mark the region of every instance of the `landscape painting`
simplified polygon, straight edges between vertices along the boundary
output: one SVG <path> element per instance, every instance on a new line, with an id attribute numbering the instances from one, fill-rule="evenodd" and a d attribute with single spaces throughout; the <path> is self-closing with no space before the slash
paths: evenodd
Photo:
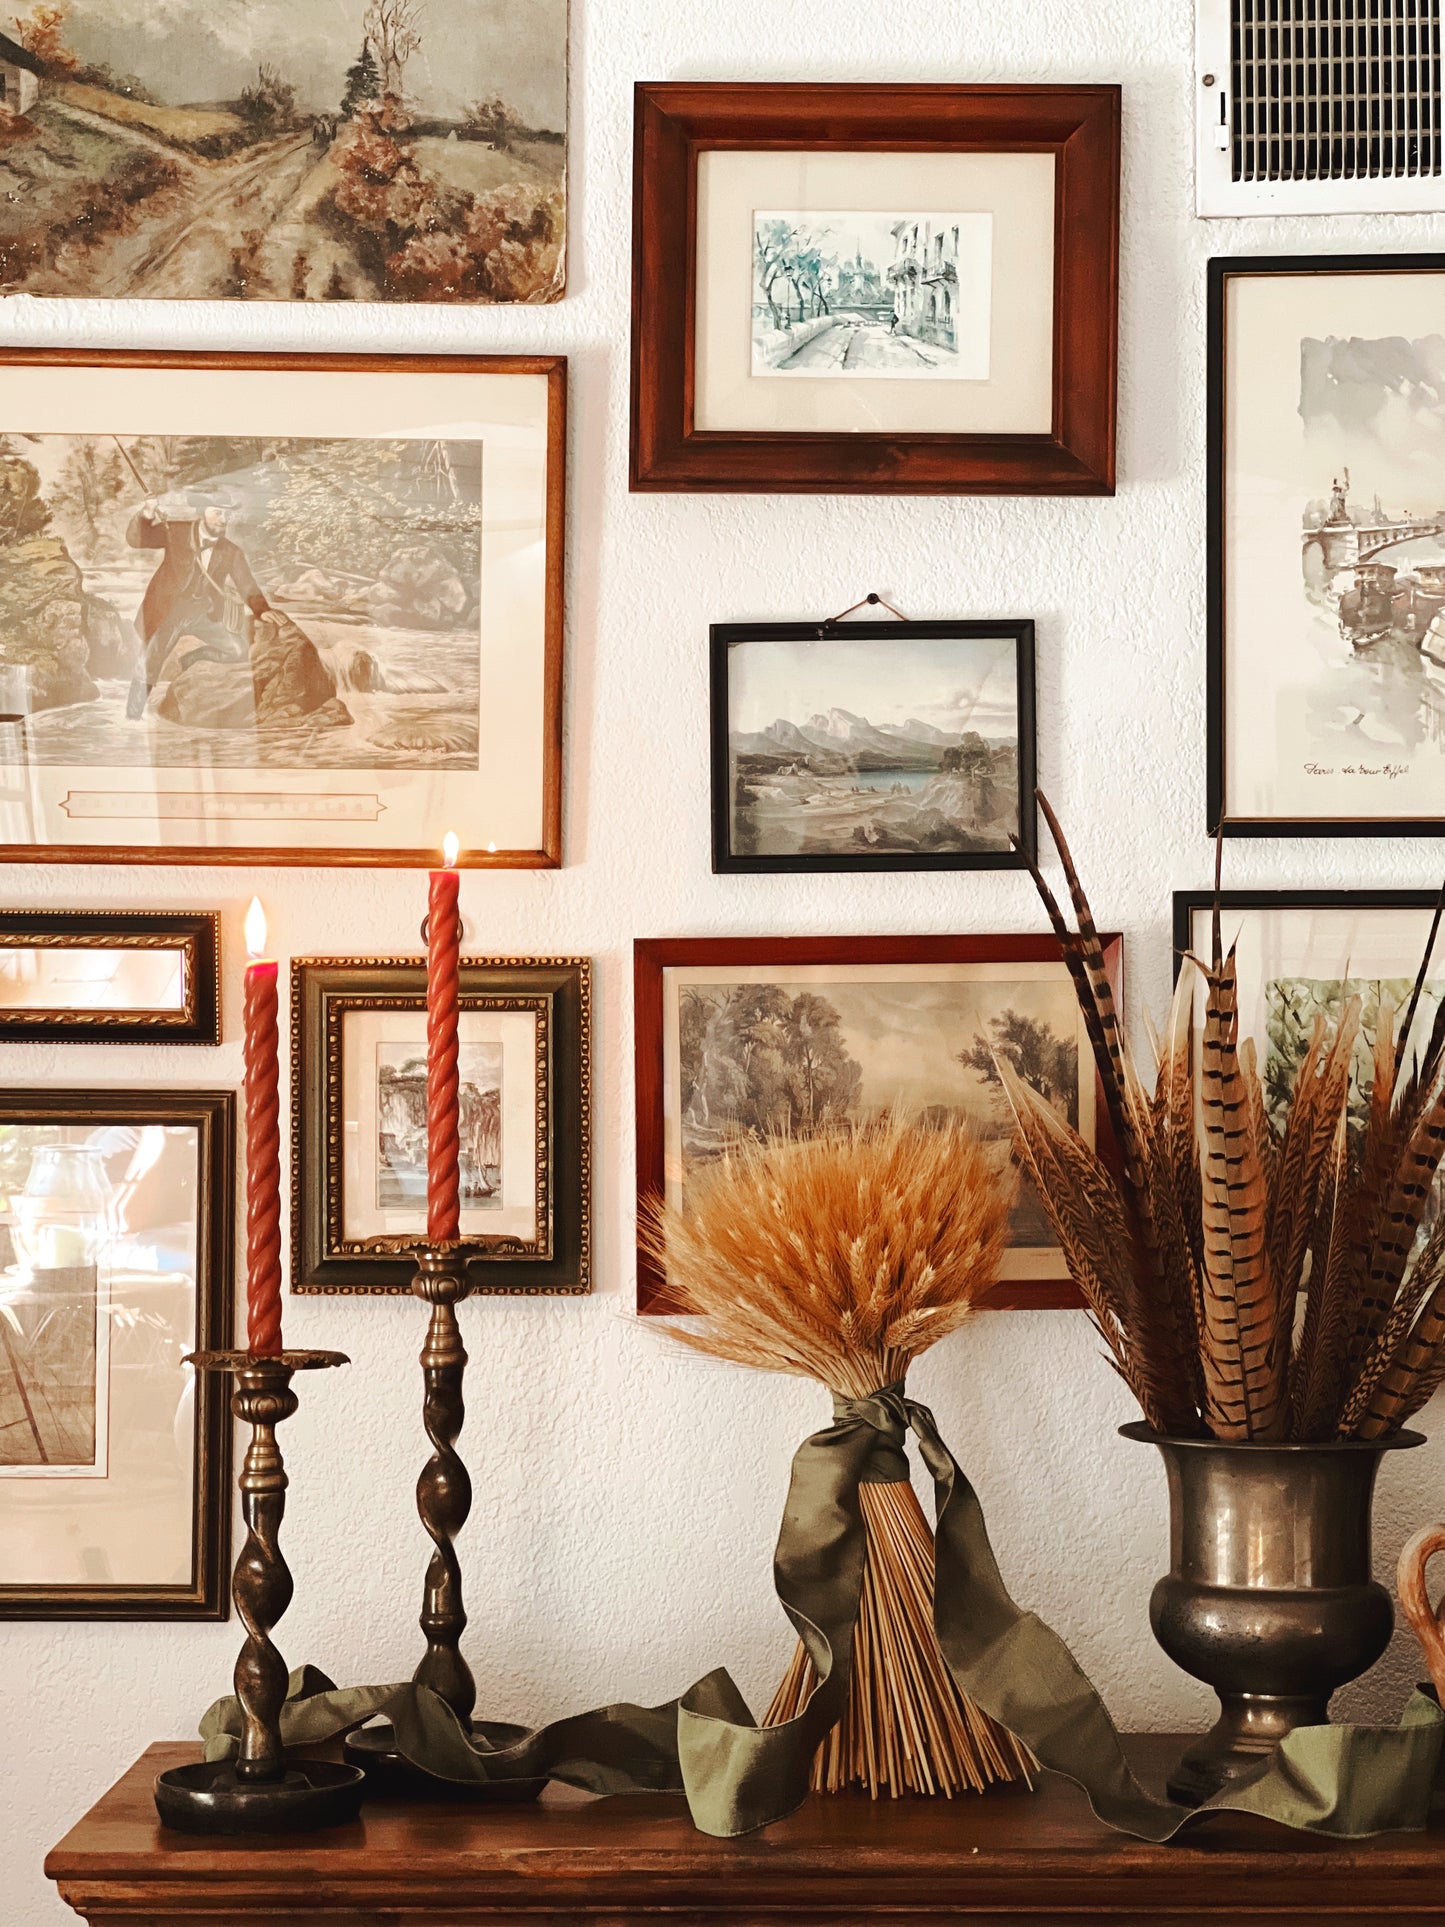
<path id="1" fill-rule="evenodd" d="M 19 737 L 0 736 L 0 760 L 43 766 L 179 769 L 476 770 L 478 759 L 483 444 L 478 441 L 205 436 L 0 435 L 0 695 L 25 724 Z"/>
<path id="2" fill-rule="evenodd" d="M 1033 625 L 913 623 L 905 625 L 721 627 L 713 630 L 715 869 L 983 868 L 1016 865 L 1034 846 Z"/>
<path id="3" fill-rule="evenodd" d="M 1093 1068 L 1072 985 L 1060 964 L 1002 962 L 997 964 L 680 967 L 667 971 L 663 1014 L 667 1195 L 685 1209 L 689 1187 L 734 1145 L 778 1135 L 811 1137 L 897 1112 L 926 1125 L 965 1120 L 987 1142 L 1000 1170 L 1013 1164 L 1013 1125 L 995 1061 L 1004 1058 L 1091 1142 L 1095 1126 Z M 1025 1179 L 1015 1204 L 1006 1276 L 1037 1278 L 1063 1274 L 1038 1194 Z"/>
<path id="4" fill-rule="evenodd" d="M 382 1043 L 376 1047 L 377 1203 L 384 1210 L 425 1210 L 427 1197 L 427 1076 L 425 1051 L 403 1043 Z M 503 1045 L 498 1042 L 462 1043 L 459 1048 L 460 1172 L 460 1198 L 464 1209 L 502 1208 L 502 1103 Z"/>
<path id="5" fill-rule="evenodd" d="M 536 303 L 557 300 L 565 290 L 568 0 L 196 0 L 35 0 L 0 32 L 0 290 L 44 296 L 429 303 Z"/>
<path id="6" fill-rule="evenodd" d="M 753 228 L 752 372 L 755 376 L 986 381 L 989 377 L 992 292 L 992 216 L 990 212 L 754 211 Z"/>

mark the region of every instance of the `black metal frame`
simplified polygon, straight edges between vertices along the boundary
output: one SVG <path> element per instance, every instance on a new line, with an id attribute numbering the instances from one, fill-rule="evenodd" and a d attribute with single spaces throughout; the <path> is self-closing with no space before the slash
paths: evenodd
<path id="1" fill-rule="evenodd" d="M 191 1350 L 219 1349 L 231 1343 L 235 1235 L 236 1101 L 232 1092 L 172 1090 L 82 1092 L 53 1090 L 0 1090 L 0 1124 L 86 1124 L 119 1123 L 190 1125 L 197 1129 L 196 1199 L 197 1255 L 195 1343 Z M 192 1498 L 192 1569 L 189 1581 L 178 1585 L 0 1585 L 0 1620 L 223 1620 L 229 1617 L 232 1504 L 232 1437 L 227 1388 L 213 1376 L 197 1372 L 194 1385 L 194 1472 Z"/>
<path id="2" fill-rule="evenodd" d="M 345 1011 L 370 1008 L 426 1010 L 426 960 L 421 957 L 295 958 L 291 970 L 292 1125 L 292 1292 L 304 1295 L 410 1295 L 424 1238 L 364 1240 L 352 1245 L 341 1239 L 343 1167 L 343 1023 Z M 591 961 L 576 957 L 530 958 L 462 958 L 460 1009 L 537 1008 L 546 1033 L 546 1089 L 539 1093 L 539 1131 L 545 1131 L 546 1186 L 543 1235 L 530 1253 L 514 1239 L 466 1240 L 469 1295 L 578 1295 L 590 1290 L 591 1232 Z"/>
<path id="3" fill-rule="evenodd" d="M 1226 707 L 1224 643 L 1226 559 L 1224 550 L 1227 290 L 1230 279 L 1241 275 L 1316 276 L 1335 274 L 1445 274 L 1445 253 L 1215 257 L 1208 262 L 1207 493 L 1207 821 L 1211 835 L 1218 827 L 1229 837 L 1294 837 L 1329 835 L 1359 837 L 1400 835 L 1445 836 L 1445 807 L 1439 817 L 1375 818 L 1307 818 L 1237 817 L 1228 813 L 1224 778 Z"/>
<path id="4" fill-rule="evenodd" d="M 1439 890 L 1323 889 L 1301 888 L 1297 889 L 1254 889 L 1223 891 L 1219 897 L 1220 911 L 1247 910 L 1329 909 L 1433 911 L 1440 899 Z M 1173 941 L 1173 976 L 1177 980 L 1185 951 L 1189 949 L 1192 917 L 1197 910 L 1210 908 L 1216 899 L 1211 889 L 1174 891 L 1173 896 L 1172 923 Z"/>
<path id="5" fill-rule="evenodd" d="M 221 1039 L 219 982 L 220 920 L 216 913 L 112 910 L 61 911 L 13 909 L 0 911 L 0 950 L 34 947 L 53 949 L 175 948 L 185 953 L 187 1006 L 178 1012 L 56 1008 L 21 1012 L 0 1008 L 0 1042 L 219 1044 Z"/>
<path id="6" fill-rule="evenodd" d="M 715 873 L 852 873 L 1018 869 L 1034 859 L 1037 846 L 1035 624 L 1020 619 L 856 622 L 837 619 L 821 622 L 714 624 L 710 631 L 710 705 L 712 866 Z M 873 641 L 886 649 L 890 644 L 919 639 L 975 640 L 984 638 L 1012 638 L 1015 644 L 1018 703 L 1018 843 L 1015 850 L 969 854 L 892 852 L 875 855 L 738 855 L 731 848 L 731 809 L 729 753 L 729 672 L 731 651 L 754 641 Z"/>

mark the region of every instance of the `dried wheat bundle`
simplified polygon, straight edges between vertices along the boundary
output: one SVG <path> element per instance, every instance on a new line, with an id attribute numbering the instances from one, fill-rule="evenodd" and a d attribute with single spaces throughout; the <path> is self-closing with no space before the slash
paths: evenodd
<path id="1" fill-rule="evenodd" d="M 1436 1170 L 1445 1152 L 1445 1002 L 1407 1069 L 1404 1061 L 1441 919 L 1438 909 L 1403 1023 L 1383 1002 L 1373 1046 L 1368 1114 L 1361 1132 L 1349 1130 L 1350 1072 L 1362 1024 L 1359 999 L 1348 1001 L 1333 1028 L 1318 1018 L 1281 1129 L 1268 1116 L 1252 1041 L 1239 1039 L 1235 953 L 1223 951 L 1217 898 L 1210 960 L 1184 959 L 1151 1087 L 1137 1069 L 1119 1023 L 1094 920 L 1057 820 L 1042 795 L 1038 798 L 1063 865 L 1079 927 L 1072 930 L 1038 869 L 1033 874 L 1070 968 L 1094 1053 L 1119 1162 L 1113 1170 L 1004 1062 L 998 1068 L 1015 1114 L 1020 1152 L 1098 1328 L 1150 1424 L 1166 1434 L 1264 1440 L 1374 1439 L 1399 1428 L 1445 1381 L 1445 1224 L 1425 1229 Z M 1191 1016 L 1200 971 L 1207 991 L 1199 1049 L 1191 1049 Z"/>
<path id="2" fill-rule="evenodd" d="M 904 1377 L 910 1361 L 959 1325 L 995 1279 L 1006 1244 L 1013 1184 L 966 1129 L 922 1129 L 897 1119 L 808 1139 L 780 1139 L 735 1150 L 697 1185 L 685 1211 L 659 1212 L 648 1234 L 683 1309 L 704 1316 L 706 1325 L 673 1334 L 694 1349 L 745 1365 L 811 1377 L 842 1397 L 863 1398 Z M 910 1484 L 860 1486 L 867 1550 L 847 1709 L 814 1760 L 813 1788 L 953 1794 L 1027 1776 L 1032 1756 L 959 1693 L 939 1651 L 933 1623 L 934 1539 Z M 817 1681 L 801 1642 L 766 1719 L 773 1725 L 797 1715 Z"/>

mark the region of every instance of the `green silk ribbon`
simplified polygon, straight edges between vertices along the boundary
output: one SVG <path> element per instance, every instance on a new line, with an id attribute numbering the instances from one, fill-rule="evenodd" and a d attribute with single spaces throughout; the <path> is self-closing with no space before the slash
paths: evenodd
<path id="1" fill-rule="evenodd" d="M 760 1728 L 728 1673 L 715 1670 L 663 1707 L 616 1704 L 532 1730 L 483 1720 L 468 1732 L 438 1696 L 413 1684 L 339 1689 L 309 1667 L 292 1675 L 281 1732 L 287 1746 L 319 1743 L 381 1715 L 392 1721 L 400 1754 L 429 1775 L 466 1784 L 556 1779 L 600 1795 L 645 1790 L 685 1793 L 697 1828 L 720 1838 L 743 1834 L 782 1818 L 805 1801 L 815 1749 L 846 1708 L 865 1551 L 858 1486 L 906 1479 L 905 1438 L 911 1430 L 934 1482 L 936 1514 L 935 1624 L 941 1652 L 962 1693 L 1031 1748 L 1041 1765 L 1074 1781 L 1104 1824 L 1140 1838 L 1162 1843 L 1195 1818 L 1218 1810 L 1259 1814 L 1295 1828 L 1347 1838 L 1425 1826 L 1445 1729 L 1441 1708 L 1423 1693 L 1414 1694 L 1398 1727 L 1323 1726 L 1297 1729 L 1248 1776 L 1196 1809 L 1149 1794 L 1136 1779 L 1104 1704 L 1061 1638 L 1011 1598 L 999 1573 L 977 1495 L 943 1441 L 928 1409 L 906 1397 L 901 1382 L 861 1400 L 835 1399 L 834 1424 L 806 1440 L 796 1454 L 774 1562 L 777 1596 L 814 1664 L 818 1686 L 797 1718 Z M 240 1704 L 232 1697 L 212 1705 L 201 1724 L 207 1759 L 228 1757 L 240 1732 Z"/>

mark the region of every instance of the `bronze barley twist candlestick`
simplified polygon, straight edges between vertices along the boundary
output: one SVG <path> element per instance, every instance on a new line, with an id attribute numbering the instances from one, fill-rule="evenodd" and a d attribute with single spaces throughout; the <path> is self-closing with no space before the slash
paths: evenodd
<path id="1" fill-rule="evenodd" d="M 433 1546 L 424 1581 L 420 1624 L 427 1646 L 412 1678 L 437 1693 L 470 1731 L 476 1696 L 475 1681 L 459 1647 L 467 1621 L 454 1542 L 469 1516 L 472 1498 L 471 1478 L 455 1446 L 465 1418 L 464 1379 L 468 1358 L 455 1309 L 472 1291 L 467 1269 L 468 1246 L 461 1243 L 437 1243 L 420 1248 L 411 1289 L 431 1310 L 420 1360 L 423 1378 L 423 1425 L 433 1450 L 417 1481 L 417 1512 Z M 449 1797 L 514 1801 L 535 1799 L 544 1781 L 456 1783 L 435 1778 L 400 1755 L 391 1724 L 379 1723 L 348 1736 L 344 1756 L 362 1767 L 379 1787 L 402 1786 L 410 1792 L 438 1791 Z"/>
<path id="2" fill-rule="evenodd" d="M 253 1428 L 239 1480 L 247 1536 L 233 1571 L 232 1597 L 247 1634 L 234 1670 L 234 1684 L 242 1715 L 238 1749 L 235 1757 L 173 1769 L 159 1777 L 154 1791 L 158 1813 L 167 1826 L 192 1833 L 225 1834 L 308 1830 L 346 1823 L 357 1815 L 365 1780 L 358 1767 L 322 1761 L 286 1760 L 279 1727 L 289 1672 L 270 1635 L 290 1604 L 295 1586 L 278 1543 L 288 1482 L 275 1428 L 299 1408 L 291 1382 L 296 1371 L 337 1367 L 349 1361 L 340 1353 L 287 1351 L 273 1357 L 237 1352 L 198 1353 L 189 1360 L 197 1370 L 233 1373 L 232 1414 Z"/>
<path id="3" fill-rule="evenodd" d="M 418 1478 L 417 1503 L 420 1520 L 434 1544 L 425 1579 L 420 1624 L 427 1648 L 413 1678 L 442 1697 L 465 1725 L 470 1721 L 476 1696 L 474 1679 L 459 1647 L 468 1620 L 462 1599 L 461 1571 L 453 1545 L 470 1512 L 473 1491 L 467 1468 L 455 1448 L 464 1422 L 464 1375 L 468 1360 L 455 1309 L 470 1293 L 464 1248 L 435 1245 L 421 1250 L 412 1289 L 432 1309 L 421 1359 L 424 1386 L 423 1423 L 434 1452 Z"/>

